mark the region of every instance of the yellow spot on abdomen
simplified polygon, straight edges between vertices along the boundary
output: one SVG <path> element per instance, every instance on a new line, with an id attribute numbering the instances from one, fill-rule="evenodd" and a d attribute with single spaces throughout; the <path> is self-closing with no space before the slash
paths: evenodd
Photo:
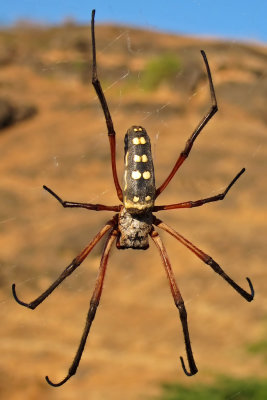
<path id="1" fill-rule="evenodd" d="M 135 202 L 135 203 L 139 201 L 139 197 L 135 196 L 133 198 L 133 202 Z"/>
<path id="2" fill-rule="evenodd" d="M 143 174 L 143 178 L 147 180 L 148 179 L 149 179 L 151 175 L 149 171 L 145 171 Z"/>
<path id="3" fill-rule="evenodd" d="M 145 144 L 146 142 L 145 138 L 144 137 L 140 137 L 139 139 L 141 144 Z"/>
<path id="4" fill-rule="evenodd" d="M 147 201 L 151 200 L 151 195 L 150 197 L 149 195 L 145 197 L 146 202 Z"/>
<path id="5" fill-rule="evenodd" d="M 137 169 L 136 171 L 132 171 L 132 175 L 131 175 L 133 179 L 136 179 L 134 180 L 139 179 L 141 178 L 141 174 Z"/>
<path id="6" fill-rule="evenodd" d="M 146 142 L 145 138 L 143 137 L 136 137 L 132 139 L 132 143 L 136 145 L 139 144 L 145 144 Z"/>
<path id="7" fill-rule="evenodd" d="M 140 144 L 140 142 L 139 137 L 136 137 L 132 139 L 132 143 L 136 145 L 139 144 Z"/>
<path id="8" fill-rule="evenodd" d="M 125 158 L 125 165 L 127 168 L 128 164 L 128 160 L 129 152 L 127 151 Z"/>
<path id="9" fill-rule="evenodd" d="M 137 162 L 141 162 L 141 156 L 137 155 L 134 155 L 134 161 Z"/>
<path id="10" fill-rule="evenodd" d="M 142 157 L 142 162 L 147 162 L 148 160 L 147 155 L 143 154 Z"/>
<path id="11" fill-rule="evenodd" d="M 127 170 L 125 170 L 124 175 L 124 181 L 125 185 L 124 188 L 124 192 L 127 188 Z"/>

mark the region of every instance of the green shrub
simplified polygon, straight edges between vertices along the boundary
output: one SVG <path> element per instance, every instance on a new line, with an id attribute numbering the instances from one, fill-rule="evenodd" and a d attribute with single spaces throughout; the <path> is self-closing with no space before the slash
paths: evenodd
<path id="1" fill-rule="evenodd" d="M 181 64 L 179 58 L 175 55 L 169 53 L 153 59 L 148 62 L 145 67 L 142 74 L 141 81 L 142 87 L 147 90 L 153 90 L 157 88 L 160 84 L 165 83 L 170 83 L 179 72 L 181 69 Z"/>
<path id="2" fill-rule="evenodd" d="M 240 400 L 263 400 L 267 399 L 267 381 L 250 378 L 242 380 L 243 379 L 236 379 L 225 377 L 221 377 L 213 384 L 209 385 L 205 384 L 183 385 L 178 383 L 176 384 L 163 384 L 163 394 L 156 399 L 160 400 L 227 400 L 231 399 Z"/>
<path id="3" fill-rule="evenodd" d="M 248 346 L 248 350 L 249 352 L 254 354 L 258 354 L 262 356 L 265 362 L 267 362 L 267 340 L 263 339 L 263 340 L 253 343 Z"/>

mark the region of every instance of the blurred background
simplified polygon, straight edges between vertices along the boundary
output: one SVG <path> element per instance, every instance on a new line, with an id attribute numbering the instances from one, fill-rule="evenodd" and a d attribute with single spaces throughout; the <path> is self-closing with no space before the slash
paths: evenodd
<path id="1" fill-rule="evenodd" d="M 266 250 L 266 172 L 267 116 L 266 111 L 267 77 L 266 71 L 267 51 L 266 4 L 261 1 L 226 1 L 218 3 L 197 0 L 155 2 L 89 1 L 24 1 L 8 1 L 1 7 L 0 28 L 0 148 L 1 164 L 0 201 L 0 319 L 0 394 L 5 399 L 99 400 L 176 399 L 198 398 L 223 399 L 265 399 L 267 395 L 266 374 L 267 351 Z M 199 373 L 191 378 L 184 376 L 178 357 L 185 354 L 181 325 L 157 250 L 153 245 L 145 252 L 112 250 L 102 298 L 77 374 L 61 388 L 51 388 L 44 380 L 45 375 L 58 382 L 66 375 L 80 341 L 104 243 L 98 245 L 80 267 L 43 303 L 34 311 L 19 306 L 12 297 L 11 286 L 15 281 L 19 298 L 27 302 L 39 296 L 103 226 L 113 213 L 64 208 L 41 187 L 46 184 L 65 200 L 113 205 L 118 204 L 111 175 L 109 147 L 104 116 L 91 83 L 91 48 L 90 21 L 92 8 L 96 8 L 96 34 L 98 70 L 117 133 L 117 156 L 119 176 L 123 175 L 123 138 L 128 128 L 133 124 L 144 125 L 151 137 L 157 186 L 167 176 L 193 130 L 210 107 L 209 88 L 200 49 L 206 50 L 212 74 L 219 107 L 219 111 L 197 139 L 190 155 L 166 190 L 157 201 L 157 205 L 199 199 L 221 193 L 242 167 L 247 169 L 222 202 L 208 204 L 198 208 L 160 212 L 158 216 L 204 251 L 211 255 L 239 285 L 248 290 L 246 276 L 251 277 L 256 293 L 254 302 L 248 303 L 208 267 L 174 239 L 161 231 L 187 310 L 193 350 Z"/>

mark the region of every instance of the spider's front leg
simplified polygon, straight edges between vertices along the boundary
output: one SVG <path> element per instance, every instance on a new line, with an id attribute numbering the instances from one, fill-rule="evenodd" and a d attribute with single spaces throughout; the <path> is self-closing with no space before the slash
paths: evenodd
<path id="1" fill-rule="evenodd" d="M 158 197 L 165 189 L 176 173 L 177 171 L 189 155 L 190 152 L 193 146 L 194 142 L 202 130 L 213 116 L 218 110 L 217 102 L 214 88 L 211 73 L 206 54 L 202 49 L 201 54 L 203 58 L 205 65 L 207 73 L 209 83 L 211 100 L 211 106 L 209 111 L 204 116 L 190 137 L 187 141 L 184 150 L 180 154 L 172 170 L 169 175 L 166 179 L 156 191 L 156 197 Z"/>
<path id="2" fill-rule="evenodd" d="M 96 49 L 95 40 L 95 20 L 94 22 L 95 14 L 95 10 L 92 11 L 91 26 L 92 48 L 92 58 L 93 56 L 92 65 L 92 83 L 94 87 L 100 102 L 105 118 L 108 131 L 109 143 L 110 143 L 111 159 L 113 178 L 119 200 L 122 201 L 123 199 L 123 195 L 118 178 L 116 164 L 116 134 L 111 116 L 104 93 L 97 75 Z"/>
<path id="3" fill-rule="evenodd" d="M 165 247 L 162 242 L 158 233 L 153 229 L 150 235 L 152 239 L 157 247 L 160 253 L 161 257 L 169 282 L 171 290 L 175 304 L 178 309 L 182 325 L 185 344 L 188 362 L 190 371 L 188 371 L 185 367 L 184 361 L 182 357 L 180 357 L 181 362 L 184 373 L 188 376 L 195 375 L 198 371 L 194 359 L 190 339 L 187 320 L 187 314 L 183 299 L 181 295 L 180 291 L 176 283 L 175 279 L 168 256 Z"/>

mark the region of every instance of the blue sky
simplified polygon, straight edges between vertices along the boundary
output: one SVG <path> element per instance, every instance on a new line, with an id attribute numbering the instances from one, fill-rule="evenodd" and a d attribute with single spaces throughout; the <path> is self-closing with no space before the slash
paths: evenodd
<path id="1" fill-rule="evenodd" d="M 20 19 L 28 19 L 44 23 L 60 23 L 67 18 L 72 18 L 78 22 L 89 24 L 91 9 L 96 8 L 96 19 L 97 23 L 112 22 L 170 32 L 198 35 L 212 36 L 237 40 L 267 41 L 267 0 L 261 0 L 153 0 L 93 0 L 11 0 L 2 2 L 0 14 L 0 26 L 11 24 Z"/>

